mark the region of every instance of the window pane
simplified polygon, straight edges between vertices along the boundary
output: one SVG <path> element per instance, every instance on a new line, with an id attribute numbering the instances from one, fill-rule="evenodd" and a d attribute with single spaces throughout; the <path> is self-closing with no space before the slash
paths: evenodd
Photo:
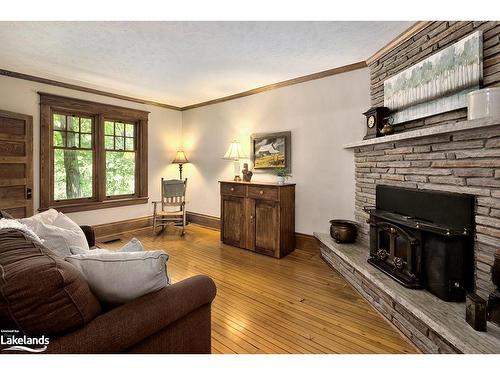
<path id="1" fill-rule="evenodd" d="M 134 125 L 132 124 L 126 124 L 126 136 L 129 137 L 134 137 Z"/>
<path id="2" fill-rule="evenodd" d="M 92 174 L 93 168 L 92 155 L 92 151 L 70 150 L 54 149 L 54 200 L 60 200 L 92 197 Z"/>
<path id="3" fill-rule="evenodd" d="M 81 118 L 80 123 L 80 131 L 83 133 L 91 133 L 92 129 L 91 123 L 91 119 L 89 118 Z"/>
<path id="4" fill-rule="evenodd" d="M 76 148 L 80 147 L 79 144 L 79 133 L 66 132 L 67 142 L 67 147 L 76 147 Z"/>
<path id="5" fill-rule="evenodd" d="M 54 129 L 65 129 L 66 125 L 66 116 L 62 115 L 54 114 L 53 117 L 53 125 Z"/>
<path id="6" fill-rule="evenodd" d="M 134 151 L 134 139 L 132 138 L 126 138 L 125 141 L 126 142 L 125 147 L 126 145 L 125 149 L 130 151 Z"/>
<path id="7" fill-rule="evenodd" d="M 135 153 L 131 152 L 106 151 L 106 195 L 109 196 L 131 194 L 135 194 Z"/>
<path id="8" fill-rule="evenodd" d="M 105 135 L 114 135 L 114 123 L 110 121 L 105 121 Z"/>
<path id="9" fill-rule="evenodd" d="M 108 150 L 113 150 L 114 148 L 114 137 L 112 136 L 106 136 L 105 139 L 105 148 Z"/>
<path id="10" fill-rule="evenodd" d="M 80 143 L 80 147 L 83 148 L 91 148 L 92 146 L 92 138 L 91 134 L 81 134 Z"/>
<path id="11" fill-rule="evenodd" d="M 115 137 L 115 150 L 123 150 L 124 148 L 124 138 L 120 137 Z"/>
<path id="12" fill-rule="evenodd" d="M 79 117 L 67 116 L 67 129 L 68 131 L 72 131 L 79 132 Z"/>
<path id="13" fill-rule="evenodd" d="M 115 135 L 119 136 L 123 136 L 124 134 L 124 124 L 122 123 L 117 123 L 119 122 L 115 123 Z"/>
<path id="14" fill-rule="evenodd" d="M 53 133 L 53 146 L 56 147 L 63 147 L 65 146 L 64 142 L 64 138 L 65 132 L 55 131 Z"/>

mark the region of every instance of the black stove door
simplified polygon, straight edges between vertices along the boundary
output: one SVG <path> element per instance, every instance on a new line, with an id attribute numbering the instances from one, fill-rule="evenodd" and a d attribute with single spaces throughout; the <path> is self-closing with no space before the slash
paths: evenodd
<path id="1" fill-rule="evenodd" d="M 415 235 L 395 224 L 384 221 L 378 221 L 371 225 L 371 239 L 370 254 L 373 260 L 382 267 L 382 270 L 405 285 L 411 287 L 416 287 L 420 280 L 421 264 L 421 250 L 420 242 Z"/>

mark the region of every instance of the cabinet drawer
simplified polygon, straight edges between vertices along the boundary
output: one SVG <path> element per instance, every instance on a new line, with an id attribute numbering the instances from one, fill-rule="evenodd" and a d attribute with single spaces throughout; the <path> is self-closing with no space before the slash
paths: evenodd
<path id="1" fill-rule="evenodd" d="M 258 186 L 249 186 L 248 189 L 248 197 L 258 199 L 274 200 L 274 201 L 278 200 L 278 188 L 274 187 Z"/>
<path id="2" fill-rule="evenodd" d="M 246 195 L 245 193 L 246 187 L 245 185 L 231 184 L 221 184 L 221 194 L 225 195 L 242 196 L 244 197 Z"/>

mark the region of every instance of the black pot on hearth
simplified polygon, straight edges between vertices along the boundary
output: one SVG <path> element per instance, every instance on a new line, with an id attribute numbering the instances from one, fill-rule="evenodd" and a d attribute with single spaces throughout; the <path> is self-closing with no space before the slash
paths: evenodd
<path id="1" fill-rule="evenodd" d="M 357 230 L 356 223 L 352 221 L 339 219 L 330 220 L 330 234 L 333 239 L 338 243 L 351 243 L 355 241 L 357 234 Z"/>

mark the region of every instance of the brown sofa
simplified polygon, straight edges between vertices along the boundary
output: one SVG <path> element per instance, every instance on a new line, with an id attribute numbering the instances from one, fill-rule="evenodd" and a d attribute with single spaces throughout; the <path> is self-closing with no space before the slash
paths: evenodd
<path id="1" fill-rule="evenodd" d="M 208 276 L 195 276 L 136 299 L 129 303 L 112 308 L 104 306 L 93 295 L 81 273 L 70 264 L 41 245 L 31 241 L 20 231 L 2 229 L 0 233 L 0 323 L 0 329 L 17 329 L 20 335 L 37 336 L 44 335 L 50 338 L 46 353 L 211 353 L 211 304 L 216 294 L 215 283 Z M 94 245 L 94 236 L 91 227 L 83 227 L 90 246 Z"/>

